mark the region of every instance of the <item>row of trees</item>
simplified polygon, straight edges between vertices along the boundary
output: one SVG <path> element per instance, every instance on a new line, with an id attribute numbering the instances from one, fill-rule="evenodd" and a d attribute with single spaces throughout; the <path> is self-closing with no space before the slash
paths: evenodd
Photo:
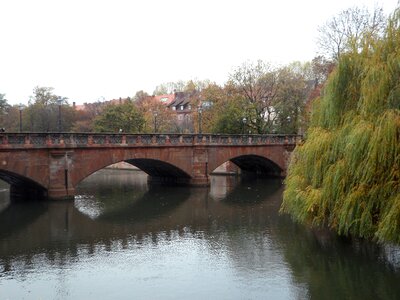
<path id="1" fill-rule="evenodd" d="M 21 129 L 24 131 L 58 131 L 61 126 L 61 130 L 70 130 L 73 128 L 76 117 L 76 112 L 68 103 L 67 99 L 64 97 L 58 96 L 53 93 L 53 88 L 43 87 L 36 87 L 27 105 L 9 105 L 4 93 L 0 95 L 0 126 L 8 131 L 17 131 Z M 62 112 L 62 119 L 58 118 Z"/>
<path id="2" fill-rule="evenodd" d="M 183 92 L 192 107 L 186 122 L 192 123 L 184 126 L 178 122 L 176 112 L 142 91 L 137 92 L 133 98 L 121 99 L 121 103 L 98 102 L 86 104 L 84 110 L 77 110 L 69 104 L 67 98 L 54 94 L 54 89 L 47 87 L 36 87 L 26 107 L 8 105 L 7 100 L 1 94 L 1 126 L 8 131 L 19 131 L 19 110 L 22 109 L 22 131 L 64 131 L 87 132 L 97 131 L 104 132 L 115 132 L 121 130 L 133 133 L 144 132 L 198 132 L 201 125 L 204 132 L 219 133 L 295 133 L 303 129 L 306 121 L 304 111 L 310 93 L 327 74 L 329 62 L 319 57 L 309 63 L 295 63 L 278 68 L 262 61 L 244 63 L 235 69 L 224 86 L 208 81 L 189 81 L 184 84 L 180 83 L 174 86 L 174 92 Z M 171 92 L 161 86 L 156 88 L 160 93 Z"/>
<path id="3" fill-rule="evenodd" d="M 0 94 L 0 126 L 9 131 L 17 131 L 20 125 L 18 119 L 22 116 L 22 131 L 70 131 L 81 132 L 102 131 L 115 132 L 121 129 L 125 132 L 193 132 L 199 131 L 200 117 L 203 132 L 222 133 L 302 133 L 307 124 L 308 101 L 318 96 L 323 84 L 343 53 L 351 51 L 361 51 L 365 45 L 365 37 L 377 38 L 381 35 L 386 19 L 381 8 L 376 8 L 371 14 L 366 8 L 351 8 L 334 17 L 319 28 L 320 36 L 318 42 L 321 55 L 310 62 L 304 63 L 296 62 L 279 68 L 263 61 L 246 62 L 239 66 L 230 74 L 226 84 L 222 86 L 207 80 L 186 82 L 182 81 L 166 83 L 157 86 L 154 92 L 155 95 L 184 92 L 190 100 L 193 111 L 185 121 L 185 126 L 176 120 L 176 114 L 161 103 L 153 100 L 147 93 L 140 91 L 133 97 L 119 105 L 107 105 L 107 101 L 85 104 L 85 110 L 75 110 L 68 102 L 66 98 L 55 94 L 51 87 L 36 87 L 26 107 L 8 105 L 4 94 Z M 202 115 L 194 108 L 202 106 Z M 61 125 L 59 118 L 61 112 Z"/>

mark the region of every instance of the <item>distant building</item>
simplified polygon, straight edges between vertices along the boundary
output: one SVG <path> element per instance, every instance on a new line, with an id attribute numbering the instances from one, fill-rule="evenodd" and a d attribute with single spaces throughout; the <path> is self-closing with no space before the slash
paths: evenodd
<path id="1" fill-rule="evenodd" d="M 171 102 L 173 102 L 175 98 L 175 94 L 164 94 L 162 95 L 155 95 L 151 96 L 154 100 L 163 104 L 167 106 L 169 106 Z"/>
<path id="2" fill-rule="evenodd" d="M 175 123 L 179 129 L 180 132 L 190 133 L 194 132 L 193 113 L 197 113 L 198 109 L 197 105 L 199 104 L 200 92 L 196 91 L 191 92 L 177 92 L 170 94 L 155 95 L 144 97 L 138 101 L 154 101 L 163 104 L 169 110 L 174 111 L 176 118 Z M 94 103 L 86 103 L 83 105 L 74 105 L 74 108 L 78 111 L 85 111 L 91 109 L 91 106 L 100 104 L 101 108 L 110 105 L 120 105 L 131 100 L 130 96 L 126 98 L 122 98 L 112 99 L 107 101 Z M 201 101 L 201 107 L 204 109 L 209 109 L 213 105 L 212 101 Z"/>

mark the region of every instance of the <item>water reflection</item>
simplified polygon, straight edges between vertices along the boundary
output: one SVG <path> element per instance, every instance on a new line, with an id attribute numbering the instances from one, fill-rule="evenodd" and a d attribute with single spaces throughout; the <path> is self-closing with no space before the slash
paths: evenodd
<path id="1" fill-rule="evenodd" d="M 0 201 L 4 207 L 0 214 L 0 288 L 5 298 L 17 298 L 30 297 L 47 299 L 132 298 L 133 293 L 138 298 L 166 299 L 187 298 L 245 299 L 364 298 L 392 299 L 400 298 L 400 279 L 399 248 L 378 246 L 370 243 L 340 239 L 328 232 L 309 230 L 278 214 L 283 188 L 281 180 L 262 180 L 242 181 L 235 177 L 213 177 L 211 189 L 194 188 L 147 186 L 145 174 L 138 172 L 104 170 L 90 177 L 79 187 L 77 199 L 73 202 L 7 203 L 8 199 Z"/>
<path id="2" fill-rule="evenodd" d="M 321 298 L 322 294 L 324 299 L 398 299 L 400 295 L 400 289 L 398 284 L 400 280 L 400 248 L 392 245 L 377 245 L 364 240 L 339 237 L 332 233 L 324 230 L 305 230 L 300 226 L 293 224 L 290 220 L 280 219 L 277 227 L 279 231 L 277 237 L 282 248 L 285 259 L 289 264 L 296 283 L 307 287 L 309 298 Z M 285 238 L 287 235 L 296 236 L 292 239 Z"/>

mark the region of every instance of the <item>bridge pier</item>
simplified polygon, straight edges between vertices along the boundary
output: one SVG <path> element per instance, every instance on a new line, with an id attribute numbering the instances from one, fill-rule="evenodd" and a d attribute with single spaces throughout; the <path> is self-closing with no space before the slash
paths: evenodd
<path id="1" fill-rule="evenodd" d="M 48 199 L 51 200 L 73 200 L 75 195 L 75 189 L 70 187 L 66 188 L 68 189 L 62 188 L 52 188 L 48 190 Z"/>
<path id="2" fill-rule="evenodd" d="M 209 173 L 208 166 L 209 154 L 206 147 L 202 146 L 198 146 L 194 149 L 193 153 L 192 170 L 192 177 L 189 182 L 189 185 L 196 186 L 208 186 L 210 183 L 208 173 Z"/>
<path id="3" fill-rule="evenodd" d="M 208 176 L 203 176 L 205 177 L 198 177 L 190 179 L 189 184 L 191 186 L 201 187 L 208 186 L 210 185 L 210 181 Z"/>
<path id="4" fill-rule="evenodd" d="M 74 155 L 74 151 L 70 150 L 66 151 L 61 149 L 57 150 L 50 151 L 49 181 L 48 194 L 48 198 L 52 200 L 61 200 L 74 199 L 75 194 L 75 190 L 71 183 L 71 178 L 70 169 L 73 164 L 72 160 Z"/>

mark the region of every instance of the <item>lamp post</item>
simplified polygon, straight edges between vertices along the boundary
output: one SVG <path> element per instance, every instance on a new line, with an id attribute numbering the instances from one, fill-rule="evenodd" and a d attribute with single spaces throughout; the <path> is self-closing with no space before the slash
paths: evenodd
<path id="1" fill-rule="evenodd" d="M 154 133 L 158 132 L 157 131 L 157 117 L 158 113 L 156 111 L 153 113 L 154 119 Z"/>
<path id="2" fill-rule="evenodd" d="M 197 109 L 197 110 L 199 114 L 199 134 L 202 134 L 202 130 L 201 128 L 202 122 L 201 118 L 203 113 L 203 110 L 200 104 Z"/>
<path id="3" fill-rule="evenodd" d="M 246 117 L 243 117 L 242 121 L 243 123 L 242 134 L 246 133 L 245 132 L 245 128 L 247 121 Z"/>
<path id="4" fill-rule="evenodd" d="M 21 104 L 19 104 L 19 132 L 22 132 L 22 113 L 24 106 Z"/>
<path id="5" fill-rule="evenodd" d="M 199 104 L 198 109 L 198 133 L 201 134 L 202 134 L 202 108 Z"/>
<path id="6" fill-rule="evenodd" d="M 58 132 L 61 132 L 61 126 L 62 128 L 61 124 L 62 126 L 61 121 L 61 108 L 63 100 L 62 98 L 58 98 L 57 100 L 58 108 Z"/>

